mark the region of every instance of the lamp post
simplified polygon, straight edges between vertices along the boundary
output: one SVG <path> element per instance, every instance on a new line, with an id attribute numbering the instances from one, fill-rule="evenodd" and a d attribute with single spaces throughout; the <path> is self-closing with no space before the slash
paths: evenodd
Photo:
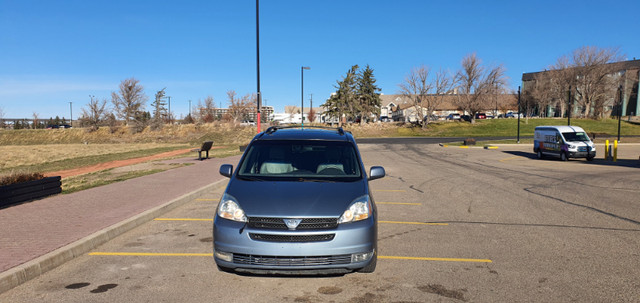
<path id="1" fill-rule="evenodd" d="M 301 69 L 301 126 L 304 127 L 304 83 L 303 78 L 304 80 L 304 70 L 310 70 L 310 67 L 308 67 L 302 66 Z"/>
<path id="2" fill-rule="evenodd" d="M 518 88 L 518 115 L 517 132 L 517 143 L 520 143 L 520 106 L 521 96 L 520 85 Z"/>
<path id="3" fill-rule="evenodd" d="M 620 136 L 621 124 L 621 120 L 623 101 L 623 94 L 622 85 L 620 85 L 618 89 L 619 98 L 618 111 L 618 134 L 617 139 L 619 143 L 620 141 Z"/>
<path id="4" fill-rule="evenodd" d="M 69 102 L 70 106 L 70 117 L 71 115 L 70 121 L 70 125 L 73 126 L 73 122 L 72 107 L 72 102 Z"/>
<path id="5" fill-rule="evenodd" d="M 260 80 L 260 64 L 259 31 L 259 0 L 256 0 L 256 57 L 257 79 L 257 94 L 256 98 L 257 108 L 257 132 L 260 133 L 261 131 L 261 103 Z"/>

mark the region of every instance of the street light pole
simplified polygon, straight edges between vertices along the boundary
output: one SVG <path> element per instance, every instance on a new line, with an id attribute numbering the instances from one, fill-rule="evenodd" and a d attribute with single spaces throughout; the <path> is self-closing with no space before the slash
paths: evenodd
<path id="1" fill-rule="evenodd" d="M 301 69 L 301 126 L 304 127 L 304 79 L 304 71 L 305 69 L 308 70 L 311 68 L 309 67 L 302 66 Z"/>
<path id="2" fill-rule="evenodd" d="M 256 99 L 257 107 L 257 132 L 260 133 L 261 131 L 261 103 L 260 80 L 260 55 L 259 40 L 260 42 L 259 35 L 259 0 L 256 0 L 256 51 L 257 83 L 257 101 Z"/>
<path id="3" fill-rule="evenodd" d="M 517 132 L 517 143 L 520 143 L 520 106 L 521 96 L 520 85 L 518 88 L 518 115 Z"/>
<path id="4" fill-rule="evenodd" d="M 70 120 L 71 126 L 73 126 L 73 122 L 72 107 L 72 102 L 69 102 L 70 106 L 70 114 L 71 118 Z"/>
<path id="5" fill-rule="evenodd" d="M 623 101 L 623 95 L 622 85 L 620 85 L 618 89 L 619 96 L 618 113 L 618 134 L 617 138 L 618 142 L 620 142 L 620 138 L 621 122 L 622 109 Z"/>

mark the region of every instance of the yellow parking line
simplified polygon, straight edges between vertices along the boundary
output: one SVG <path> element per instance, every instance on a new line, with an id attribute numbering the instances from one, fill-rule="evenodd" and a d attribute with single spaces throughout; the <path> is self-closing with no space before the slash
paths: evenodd
<path id="1" fill-rule="evenodd" d="M 92 252 L 87 255 L 94 256 L 151 256 L 153 257 L 158 256 L 162 257 L 166 256 L 173 257 L 213 257 L 213 253 L 146 253 L 124 252 Z M 393 256 L 377 256 L 381 259 L 402 260 L 434 261 L 459 262 L 467 262 L 488 263 L 492 263 L 492 260 L 486 259 L 477 259 L 455 258 L 445 258 L 423 257 L 415 257 Z"/>
<path id="2" fill-rule="evenodd" d="M 197 218 L 155 218 L 154 221 L 213 221 L 213 219 L 203 218 L 205 219 Z"/>
<path id="3" fill-rule="evenodd" d="M 499 162 L 502 162 L 518 158 L 520 158 L 520 156 L 515 156 L 511 157 L 499 160 Z"/>
<path id="4" fill-rule="evenodd" d="M 376 204 L 380 204 L 397 205 L 416 205 L 418 206 L 422 204 L 420 203 L 411 203 L 395 202 L 376 202 Z"/>
<path id="5" fill-rule="evenodd" d="M 422 225 L 441 226 L 448 226 L 448 223 L 436 223 L 418 222 L 411 222 L 393 221 L 378 221 L 379 223 L 396 224 L 403 224 L 418 225 Z"/>
<path id="6" fill-rule="evenodd" d="M 378 258 L 383 259 L 406 260 L 432 261 L 436 261 L 457 262 L 467 262 L 488 263 L 492 263 L 492 260 L 486 259 L 476 259 L 454 258 L 444 258 L 422 257 L 413 257 L 391 256 L 378 256 Z"/>
<path id="7" fill-rule="evenodd" d="M 406 192 L 406 190 L 375 190 L 373 191 L 380 192 Z"/>
<path id="8" fill-rule="evenodd" d="M 184 256 L 191 257 L 195 256 L 202 257 L 211 257 L 214 255 L 211 253 L 140 253 L 120 252 L 93 252 L 88 254 L 91 256 Z"/>

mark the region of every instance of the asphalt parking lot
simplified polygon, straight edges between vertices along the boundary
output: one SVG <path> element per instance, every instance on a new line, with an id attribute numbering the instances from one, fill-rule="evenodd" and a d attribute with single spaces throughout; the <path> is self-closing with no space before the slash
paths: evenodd
<path id="1" fill-rule="evenodd" d="M 223 186 L 208 191 L 204 198 L 196 199 L 153 220 L 39 277 L 0 295 L 0 302 L 353 302 L 505 302 L 522 301 L 551 302 L 640 302 L 640 250 L 640 160 L 640 145 L 621 146 L 619 162 L 574 160 L 563 162 L 555 160 L 536 160 L 529 145 L 501 146 L 496 150 L 447 148 L 432 144 L 387 142 L 360 145 L 366 167 L 381 165 L 386 168 L 387 177 L 371 182 L 379 213 L 379 262 L 374 274 L 353 273 L 341 276 L 290 277 L 238 275 L 218 271 L 212 257 L 212 220 Z"/>

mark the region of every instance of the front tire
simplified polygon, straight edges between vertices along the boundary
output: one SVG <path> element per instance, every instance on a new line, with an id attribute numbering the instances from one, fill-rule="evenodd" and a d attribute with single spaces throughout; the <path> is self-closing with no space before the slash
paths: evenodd
<path id="1" fill-rule="evenodd" d="M 375 271 L 377 263 L 377 251 L 372 258 L 371 262 L 366 266 L 358 271 L 358 272 L 363 273 L 372 273 Z"/>
<path id="2" fill-rule="evenodd" d="M 587 161 L 593 161 L 594 157 L 588 156 L 587 159 Z"/>
<path id="3" fill-rule="evenodd" d="M 539 149 L 537 152 L 537 158 L 539 159 L 543 159 L 543 155 L 541 151 Z"/>
<path id="4" fill-rule="evenodd" d="M 567 153 L 565 152 L 561 152 L 561 160 L 563 161 L 567 161 L 568 159 Z"/>

